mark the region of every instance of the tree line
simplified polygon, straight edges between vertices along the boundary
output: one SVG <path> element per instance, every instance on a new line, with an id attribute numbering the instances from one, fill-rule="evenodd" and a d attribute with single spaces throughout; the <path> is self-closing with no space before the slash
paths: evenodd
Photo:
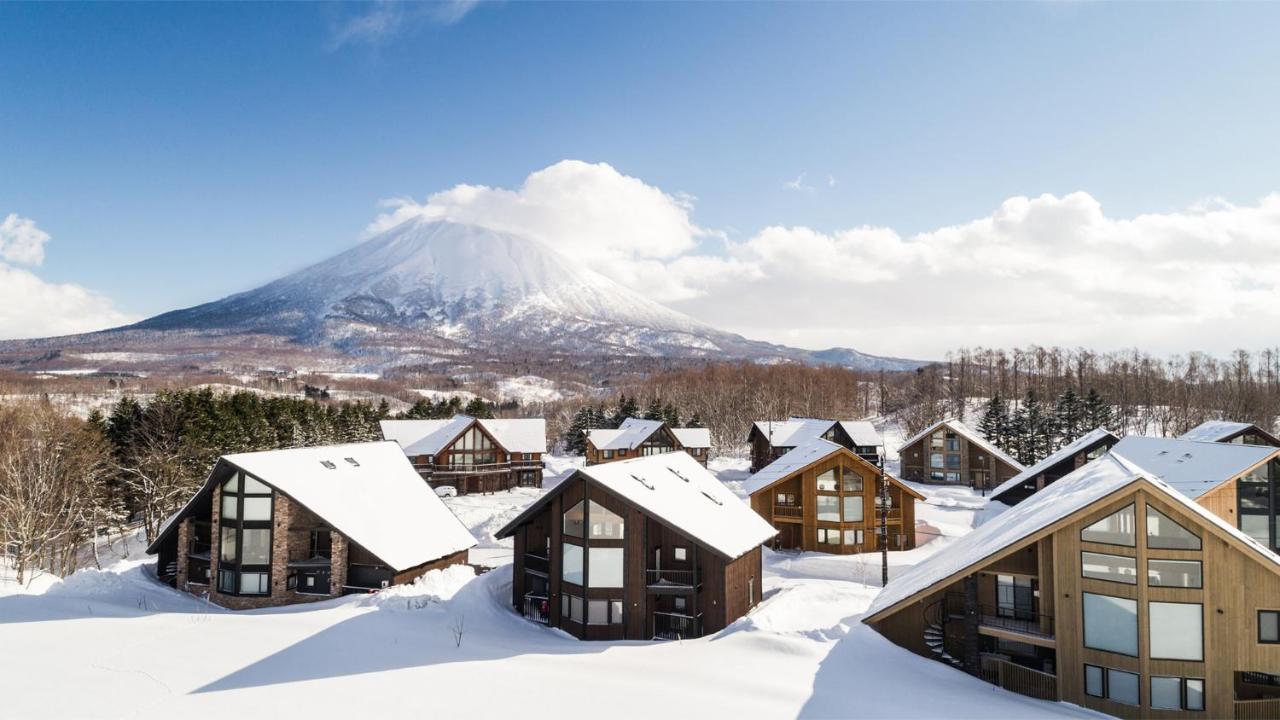
<path id="1" fill-rule="evenodd" d="M 579 407 L 561 437 L 564 450 L 573 454 L 584 454 L 586 450 L 586 438 L 588 430 L 599 429 L 616 429 L 628 418 L 663 421 L 668 427 L 677 428 L 684 427 L 699 428 L 705 426 L 701 417 L 696 411 L 684 421 L 679 407 L 670 401 L 664 401 L 656 396 L 650 399 L 643 413 L 636 398 L 622 393 L 614 405 L 588 404 Z"/>
<path id="2" fill-rule="evenodd" d="M 1083 398 L 1070 386 L 1051 402 L 1043 402 L 1034 390 L 1029 390 L 1021 401 L 1014 406 L 998 395 L 990 397 L 978 422 L 978 428 L 986 438 L 1024 465 L 1030 466 L 1096 428 L 1110 428 L 1115 418 L 1112 406 L 1092 387 Z"/>

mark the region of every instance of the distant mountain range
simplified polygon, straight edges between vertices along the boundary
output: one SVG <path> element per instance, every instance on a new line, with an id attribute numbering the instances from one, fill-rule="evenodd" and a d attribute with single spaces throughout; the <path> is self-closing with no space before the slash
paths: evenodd
<path id="1" fill-rule="evenodd" d="M 221 352 L 267 351 L 275 361 L 286 361 L 290 353 L 322 356 L 333 369 L 375 370 L 477 354 L 496 355 L 546 352 L 579 356 L 697 358 L 840 365 L 859 369 L 910 370 L 925 364 L 919 361 L 870 355 L 843 347 L 815 352 L 751 340 L 710 327 L 585 268 L 542 243 L 522 236 L 441 220 L 413 219 L 386 231 L 349 250 L 260 287 L 213 302 L 163 314 L 126 327 L 76 336 L 0 343 L 0 366 L 24 365 L 33 371 L 67 351 L 183 357 L 196 364 Z"/>

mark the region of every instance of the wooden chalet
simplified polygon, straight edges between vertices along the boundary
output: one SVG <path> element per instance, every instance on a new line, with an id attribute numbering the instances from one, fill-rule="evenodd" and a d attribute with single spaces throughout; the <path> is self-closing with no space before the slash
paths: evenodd
<path id="1" fill-rule="evenodd" d="M 772 544 L 775 549 L 792 549 L 844 554 L 867 552 L 880 549 L 879 532 L 880 514 L 883 510 L 879 469 L 847 448 L 821 438 L 815 438 L 787 453 L 746 480 L 743 487 L 749 494 L 752 508 L 779 531 Z M 888 548 L 892 550 L 907 550 L 915 547 L 915 503 L 925 496 L 886 474 L 890 486 L 886 520 Z"/>
<path id="2" fill-rule="evenodd" d="M 515 487 L 541 488 L 544 468 L 542 457 L 547 451 L 545 418 L 503 419 L 479 419 L 461 414 L 446 420 L 383 420 L 380 425 L 384 438 L 397 442 L 420 475 L 432 488 L 451 487 L 459 494 L 505 490 Z"/>
<path id="3" fill-rule="evenodd" d="M 753 424 L 746 440 L 751 448 L 751 472 L 758 472 L 790 451 L 815 439 L 824 439 L 851 450 L 873 464 L 878 462 L 883 449 L 883 438 L 869 421 L 841 421 L 822 419 L 793 417 L 783 421 L 758 421 Z"/>
<path id="4" fill-rule="evenodd" d="M 898 645 L 1014 691 L 1042 699 L 1065 701 L 1121 718 L 1280 718 L 1280 557 L 1149 472 L 1112 452 L 1042 489 L 892 580 L 870 607 L 863 621 Z"/>
<path id="5" fill-rule="evenodd" d="M 1180 436 L 1179 439 L 1209 442 L 1229 443 L 1280 447 L 1280 439 L 1271 432 L 1251 423 L 1224 421 L 1206 421 Z"/>
<path id="6" fill-rule="evenodd" d="M 949 419 L 937 423 L 905 441 L 898 451 L 903 479 L 912 482 L 967 485 L 976 489 L 991 489 L 1004 483 L 1026 470 L 1021 464 L 959 420 Z"/>
<path id="7" fill-rule="evenodd" d="M 1103 455 L 1121 439 L 1104 428 L 1097 428 L 1063 447 L 996 487 L 991 494 L 991 498 L 1009 505 L 1017 504 L 1039 490 Z"/>
<path id="8" fill-rule="evenodd" d="M 585 467 L 557 485 L 496 534 L 498 538 L 513 537 L 512 600 L 515 611 L 531 621 L 557 627 L 582 640 L 691 638 L 717 632 L 751 610 L 762 599 L 762 546 L 777 532 L 687 453 L 674 452 Z"/>
<path id="9" fill-rule="evenodd" d="M 626 418 L 617 429 L 592 429 L 587 431 L 585 456 L 587 466 L 671 452 L 684 451 L 705 466 L 709 458 L 710 434 L 706 428 L 671 428 L 664 421 Z"/>
<path id="10" fill-rule="evenodd" d="M 421 479 L 394 442 L 373 442 L 226 455 L 218 460 L 202 487 L 180 511 L 168 520 L 146 552 L 157 556 L 157 576 L 180 590 L 207 596 L 213 603 L 236 610 L 318 600 L 354 592 L 368 592 L 413 580 L 430 570 L 464 563 L 476 539 Z"/>

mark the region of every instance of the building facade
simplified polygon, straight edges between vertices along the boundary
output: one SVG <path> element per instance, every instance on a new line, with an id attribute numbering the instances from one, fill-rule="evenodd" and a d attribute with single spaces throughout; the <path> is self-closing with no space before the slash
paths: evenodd
<path id="1" fill-rule="evenodd" d="M 951 418 L 935 424 L 904 442 L 899 451 L 902 478 L 907 481 L 938 484 L 965 485 L 982 490 L 989 490 L 1004 483 L 1025 470 L 1022 465 L 960 421 Z"/>
<path id="2" fill-rule="evenodd" d="M 544 468 L 543 457 L 547 451 L 545 418 L 503 419 L 477 419 L 463 414 L 447 420 L 384 420 L 379 423 L 385 439 L 397 441 L 420 475 L 432 488 L 451 487 L 459 494 L 500 491 L 516 487 L 541 488 Z"/>
<path id="3" fill-rule="evenodd" d="M 617 429 L 592 429 L 587 431 L 585 457 L 588 466 L 672 452 L 683 451 L 705 466 L 709 458 L 710 444 L 710 432 L 704 428 L 671 428 L 664 421 L 626 418 Z"/>
<path id="4" fill-rule="evenodd" d="M 758 421 L 753 424 L 747 439 L 751 449 L 751 472 L 756 473 L 794 449 L 816 439 L 823 439 L 849 449 L 873 464 L 879 462 L 883 447 L 883 438 L 869 421 L 840 421 L 824 419 L 793 417 L 783 421 Z"/>
<path id="5" fill-rule="evenodd" d="M 498 538 L 514 538 L 512 601 L 515 611 L 531 621 L 555 627 L 583 640 L 692 638 L 715 633 L 751 610 L 761 599 L 762 566 L 761 547 L 775 531 L 686 453 L 677 452 L 592 466 L 574 473 L 496 534 Z"/>

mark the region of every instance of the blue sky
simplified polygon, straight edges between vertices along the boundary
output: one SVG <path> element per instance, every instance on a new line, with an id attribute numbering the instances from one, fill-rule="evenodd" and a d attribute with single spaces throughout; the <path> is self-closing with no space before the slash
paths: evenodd
<path id="1" fill-rule="evenodd" d="M 802 226 L 823 234 L 863 226 L 890 227 L 905 237 L 990 216 L 1009 197 L 1087 192 L 1111 219 L 1181 211 L 1211 197 L 1250 207 L 1280 188 L 1280 93 L 1279 4 L 1106 3 L 890 4 L 543 4 L 513 2 L 465 7 L 344 5 L 292 4 L 1 4 L 0 24 L 0 213 L 30 218 L 49 236 L 42 266 L 26 268 L 47 283 L 75 283 L 107 297 L 122 314 L 147 315 L 239 291 L 352 245 L 389 197 L 424 197 L 463 182 L 516 189 L 529 174 L 568 158 L 605 164 L 668 193 L 693 195 L 691 221 L 717 232 L 701 238 L 698 253 L 725 255 L 724 240 L 744 243 L 768 226 Z M 709 305 L 681 308 L 740 330 L 747 326 Z M 372 26 L 386 32 L 352 37 L 350 28 Z M 818 328 L 797 343 L 825 345 Z"/>

